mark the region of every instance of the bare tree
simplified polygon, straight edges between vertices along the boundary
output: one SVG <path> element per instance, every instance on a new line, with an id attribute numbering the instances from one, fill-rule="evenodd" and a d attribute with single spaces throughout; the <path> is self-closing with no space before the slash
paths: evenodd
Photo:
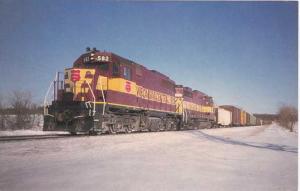
<path id="1" fill-rule="evenodd" d="M 279 108 L 278 115 L 278 120 L 280 125 L 288 129 L 292 132 L 293 131 L 293 127 L 296 121 L 297 123 L 298 119 L 298 111 L 295 107 L 289 106 L 283 106 Z"/>
<path id="2" fill-rule="evenodd" d="M 10 106 L 15 117 L 11 124 L 12 129 L 24 129 L 28 128 L 32 125 L 31 112 L 30 112 L 32 105 L 32 97 L 30 92 L 24 91 L 13 91 L 9 99 Z"/>
<path id="3" fill-rule="evenodd" d="M 4 105 L 3 101 L 4 103 L 3 99 L 4 100 L 2 95 L 0 95 L 0 130 L 4 130 L 6 128 L 5 125 L 5 116 L 4 109 Z"/>

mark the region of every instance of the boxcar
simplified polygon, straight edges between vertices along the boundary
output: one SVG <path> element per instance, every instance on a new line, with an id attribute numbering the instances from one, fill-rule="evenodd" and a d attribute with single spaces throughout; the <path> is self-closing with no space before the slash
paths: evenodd
<path id="1" fill-rule="evenodd" d="M 228 126 L 232 125 L 232 112 L 228 110 L 224 109 L 220 107 L 216 107 L 215 110 L 216 117 L 216 121 L 219 126 Z"/>
<path id="2" fill-rule="evenodd" d="M 221 105 L 223 106 L 218 106 L 224 109 L 228 110 L 232 112 L 232 125 L 235 126 L 240 126 L 241 124 L 241 109 L 238 108 L 234 106 L 230 105 Z"/>
<path id="3" fill-rule="evenodd" d="M 250 115 L 247 111 L 246 113 L 246 125 L 249 126 L 250 126 Z"/>
<path id="4" fill-rule="evenodd" d="M 256 121 L 256 117 L 252 115 L 250 115 L 250 124 L 251 126 L 255 126 L 257 124 Z"/>

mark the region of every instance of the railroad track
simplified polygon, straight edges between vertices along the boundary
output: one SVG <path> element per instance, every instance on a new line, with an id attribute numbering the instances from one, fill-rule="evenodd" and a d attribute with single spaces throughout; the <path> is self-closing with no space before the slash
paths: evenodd
<path id="1" fill-rule="evenodd" d="M 0 142 L 13 141 L 21 141 L 32 140 L 47 139 L 66 138 L 88 136 L 106 136 L 125 135 L 133 134 L 146 133 L 157 133 L 162 131 L 155 131 L 151 132 L 147 131 L 135 131 L 137 132 L 125 133 L 121 133 L 103 134 L 94 135 L 82 134 L 73 135 L 69 134 L 57 134 L 39 135 L 26 135 L 8 136 L 0 136 Z M 181 130 L 184 131 L 191 131 L 196 129 L 184 129 L 186 130 Z"/>
<path id="2" fill-rule="evenodd" d="M 44 139 L 48 139 L 61 138 L 72 137 L 72 135 L 66 134 L 51 134 L 47 135 L 27 135 L 11 136 L 0 136 L 0 142 L 11 141 L 20 141 L 31 140 Z"/>
<path id="3" fill-rule="evenodd" d="M 73 135 L 69 134 L 58 134 L 40 135 L 27 135 L 9 136 L 0 136 L 0 142 L 17 141 L 36 140 L 43 139 L 47 139 L 66 138 L 72 138 L 76 137 L 91 136 L 91 137 L 98 136 L 113 136 L 128 135 L 132 134 L 149 133 L 158 133 L 161 131 L 155 131 L 151 132 L 145 131 L 138 131 L 134 132 L 128 133 L 121 132 L 117 133 L 99 134 L 96 135 L 80 134 Z"/>

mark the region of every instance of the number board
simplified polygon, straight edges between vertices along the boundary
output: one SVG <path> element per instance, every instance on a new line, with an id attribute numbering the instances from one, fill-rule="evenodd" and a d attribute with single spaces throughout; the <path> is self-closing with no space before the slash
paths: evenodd
<path id="1" fill-rule="evenodd" d="M 109 56 L 100 56 L 100 55 L 96 57 L 96 61 L 103 61 L 108 62 L 109 60 Z"/>
<path id="2" fill-rule="evenodd" d="M 91 61 L 94 62 L 92 61 L 101 62 L 108 62 L 110 61 L 110 57 L 107 55 L 96 55 L 92 54 L 89 56 L 87 56 L 83 58 L 83 63 L 86 63 Z"/>

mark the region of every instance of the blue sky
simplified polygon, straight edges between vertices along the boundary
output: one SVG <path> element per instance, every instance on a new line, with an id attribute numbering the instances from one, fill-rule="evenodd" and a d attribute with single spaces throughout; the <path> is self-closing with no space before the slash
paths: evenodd
<path id="1" fill-rule="evenodd" d="M 36 102 L 42 103 L 45 92 L 56 71 L 62 71 L 67 67 L 71 67 L 73 62 L 88 46 L 116 53 L 167 75 L 179 84 L 183 84 L 202 91 L 212 96 L 217 104 L 232 104 L 237 105 L 250 112 L 259 113 L 275 113 L 280 105 L 287 104 L 297 106 L 298 97 L 297 93 L 298 71 L 297 57 L 298 53 L 297 46 L 298 2 L 125 2 L 77 1 L 12 1 L 0 0 L 0 94 L 8 96 L 11 90 L 19 89 L 32 91 Z"/>

